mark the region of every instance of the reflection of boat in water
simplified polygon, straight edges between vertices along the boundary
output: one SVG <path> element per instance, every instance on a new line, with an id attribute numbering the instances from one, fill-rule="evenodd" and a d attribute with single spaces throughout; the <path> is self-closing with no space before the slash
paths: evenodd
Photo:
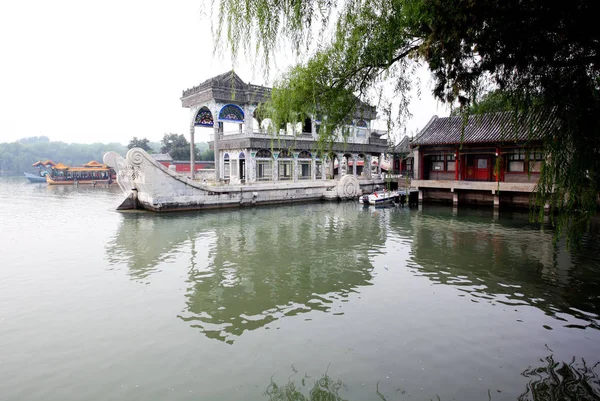
<path id="1" fill-rule="evenodd" d="M 95 161 L 91 161 L 83 166 L 73 167 L 67 166 L 61 163 L 52 166 L 50 174 L 46 175 L 45 180 L 50 185 L 72 185 L 87 184 L 91 185 L 104 184 L 111 184 L 113 181 L 113 170 L 104 164 L 99 163 Z"/>
<path id="2" fill-rule="evenodd" d="M 47 172 L 41 172 L 43 173 L 37 175 L 35 174 L 24 172 L 25 177 L 30 181 L 28 182 L 37 183 L 46 183 L 46 178 Z"/>
<path id="3" fill-rule="evenodd" d="M 189 255 L 189 261 L 181 260 L 188 275 L 184 309 L 177 317 L 210 338 L 230 343 L 247 331 L 258 329 L 280 319 L 314 311 L 329 313 L 341 313 L 340 305 L 360 287 L 371 285 L 373 266 L 369 256 L 384 244 L 386 234 L 379 221 L 353 203 L 326 203 L 277 208 L 247 209 L 207 214 L 152 215 L 143 213 L 125 214 L 116 236 L 106 247 L 111 264 L 125 263 L 133 280 L 149 281 L 169 264 L 168 269 L 172 270 L 175 259 L 182 255 Z"/>

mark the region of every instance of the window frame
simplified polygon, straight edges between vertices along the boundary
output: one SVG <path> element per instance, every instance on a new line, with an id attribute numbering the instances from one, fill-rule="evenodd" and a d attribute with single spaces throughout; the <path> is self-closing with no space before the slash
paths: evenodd
<path id="1" fill-rule="evenodd" d="M 507 155 L 505 172 L 514 174 L 525 173 L 529 174 L 530 173 L 539 174 L 544 157 L 544 153 L 542 149 L 538 148 L 516 148 L 518 149 L 513 149 L 506 153 Z"/>

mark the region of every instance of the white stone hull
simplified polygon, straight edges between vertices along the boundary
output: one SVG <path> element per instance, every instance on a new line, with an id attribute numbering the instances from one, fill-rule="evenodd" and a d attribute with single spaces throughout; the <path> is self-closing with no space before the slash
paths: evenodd
<path id="1" fill-rule="evenodd" d="M 104 163 L 114 168 L 117 174 L 117 182 L 127 198 L 118 209 L 140 208 L 157 212 L 195 210 L 302 202 L 325 200 L 337 200 L 356 199 L 364 192 L 372 192 L 375 187 L 384 184 L 382 179 L 359 179 L 352 175 L 346 175 L 336 180 L 310 180 L 286 181 L 241 185 L 211 185 L 192 180 L 166 168 L 155 160 L 143 149 L 135 148 L 130 150 L 124 158 L 112 151 L 104 155 Z"/>

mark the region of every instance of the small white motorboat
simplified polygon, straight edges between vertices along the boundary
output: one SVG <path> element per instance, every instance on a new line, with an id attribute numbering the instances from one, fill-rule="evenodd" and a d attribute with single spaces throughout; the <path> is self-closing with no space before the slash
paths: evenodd
<path id="1" fill-rule="evenodd" d="M 371 194 L 361 196 L 359 199 L 359 203 L 366 205 L 381 205 L 400 202 L 400 198 L 401 194 L 397 191 L 392 191 L 384 190 L 382 191 L 377 191 Z"/>

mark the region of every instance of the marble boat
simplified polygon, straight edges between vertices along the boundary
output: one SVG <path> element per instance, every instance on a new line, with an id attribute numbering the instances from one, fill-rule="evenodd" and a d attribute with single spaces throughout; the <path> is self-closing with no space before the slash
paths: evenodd
<path id="1" fill-rule="evenodd" d="M 288 124 L 275 133 L 269 119 L 262 120 L 256 112 L 260 104 L 270 99 L 271 88 L 246 83 L 232 71 L 209 79 L 191 88 L 184 90 L 181 98 L 182 106 L 190 111 L 190 159 L 189 177 L 167 168 L 142 149 L 133 148 L 123 157 L 113 152 L 106 153 L 103 162 L 115 169 L 118 183 L 127 198 L 118 209 L 141 208 L 158 212 L 180 210 L 190 210 L 287 203 L 328 199 L 354 199 L 383 185 L 382 169 L 389 146 L 386 139 L 381 137 L 388 133 L 373 129 L 373 122 L 377 117 L 376 108 L 357 99 L 356 108 L 352 111 L 326 151 L 318 144 L 323 117 L 317 114 L 308 116 L 295 124 Z M 196 133 L 209 136 L 209 146 L 214 152 L 214 169 L 197 169 L 194 158 Z"/>
<path id="2" fill-rule="evenodd" d="M 195 180 L 167 168 L 155 160 L 150 154 L 139 148 L 132 148 L 124 158 L 116 152 L 109 152 L 104 155 L 104 163 L 116 170 L 117 182 L 126 197 L 117 210 L 141 209 L 157 212 L 196 210 L 279 204 L 298 202 L 357 199 L 364 192 L 372 192 L 374 188 L 383 184 L 381 179 L 359 179 L 353 174 L 344 175 L 337 179 L 323 179 L 294 181 L 260 182 L 248 184 L 217 184 Z"/>

